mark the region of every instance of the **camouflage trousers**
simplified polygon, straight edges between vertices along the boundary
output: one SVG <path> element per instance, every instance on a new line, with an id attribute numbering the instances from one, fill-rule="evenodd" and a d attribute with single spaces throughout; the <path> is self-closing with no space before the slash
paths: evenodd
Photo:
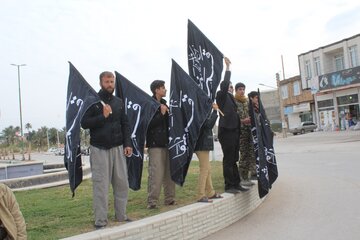
<path id="1" fill-rule="evenodd" d="M 240 152 L 239 169 L 239 173 L 242 180 L 248 180 L 250 176 L 252 176 L 256 175 L 256 166 L 254 150 L 253 141 L 251 133 L 251 127 L 249 126 L 245 126 L 241 128 L 240 143 Z"/>

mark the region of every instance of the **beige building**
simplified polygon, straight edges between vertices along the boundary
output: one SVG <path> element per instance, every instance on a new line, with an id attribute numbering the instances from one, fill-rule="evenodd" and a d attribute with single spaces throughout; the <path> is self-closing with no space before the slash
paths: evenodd
<path id="1" fill-rule="evenodd" d="M 315 111 L 314 100 L 310 90 L 304 88 L 301 81 L 301 77 L 299 75 L 280 81 L 279 84 L 280 84 L 281 96 L 283 103 L 285 119 L 288 129 L 292 129 L 298 127 L 301 122 L 310 121 L 314 121 Z"/>
<path id="2" fill-rule="evenodd" d="M 303 53 L 298 56 L 302 87 L 304 89 L 310 89 L 315 98 L 315 110 L 316 120 L 321 130 L 343 130 L 347 129 L 360 120 L 359 104 L 360 94 L 360 61 L 359 57 L 360 39 L 360 34 L 356 35 L 328 45 Z"/>
<path id="3" fill-rule="evenodd" d="M 269 90 L 267 91 L 262 91 L 261 94 L 261 100 L 268 119 L 269 120 L 271 124 L 281 124 L 280 105 L 279 99 L 278 90 Z"/>

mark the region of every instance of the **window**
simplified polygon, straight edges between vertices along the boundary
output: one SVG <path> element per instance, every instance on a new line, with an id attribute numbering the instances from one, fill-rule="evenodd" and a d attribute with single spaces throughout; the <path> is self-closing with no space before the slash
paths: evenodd
<path id="1" fill-rule="evenodd" d="M 295 81 L 293 84 L 293 92 L 294 96 L 296 96 L 300 95 L 300 86 L 299 81 Z"/>
<path id="2" fill-rule="evenodd" d="M 281 91 L 282 99 L 284 99 L 288 98 L 288 94 L 287 85 L 283 85 L 282 87 L 281 85 Z"/>
<path id="3" fill-rule="evenodd" d="M 327 99 L 329 100 L 318 101 L 318 108 L 322 108 L 331 107 L 334 105 L 333 99 Z"/>
<path id="4" fill-rule="evenodd" d="M 306 79 L 311 79 L 312 75 L 311 69 L 310 62 L 308 59 L 306 62 L 305 60 L 305 71 Z"/>
<path id="5" fill-rule="evenodd" d="M 350 63 L 350 67 L 354 67 L 358 66 L 358 61 L 357 46 L 355 45 L 350 47 L 349 46 L 349 51 Z"/>
<path id="6" fill-rule="evenodd" d="M 338 97 L 337 96 L 337 101 L 338 105 L 350 104 L 354 103 L 358 103 L 358 94 L 351 94 L 353 95 L 349 95 Z"/>
<path id="7" fill-rule="evenodd" d="M 335 67 L 336 71 L 340 71 L 344 69 L 343 58 L 343 54 L 339 54 L 341 55 L 336 55 L 335 58 Z"/>
<path id="8" fill-rule="evenodd" d="M 315 57 L 314 59 L 314 63 L 315 67 L 314 66 L 315 70 L 315 74 L 318 76 L 322 75 L 321 74 L 320 63 L 320 59 L 319 57 Z"/>

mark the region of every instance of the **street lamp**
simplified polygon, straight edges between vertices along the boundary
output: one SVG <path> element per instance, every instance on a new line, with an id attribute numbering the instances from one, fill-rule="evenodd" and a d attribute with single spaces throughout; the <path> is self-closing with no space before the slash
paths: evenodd
<path id="1" fill-rule="evenodd" d="M 22 110 L 21 97 L 21 93 L 20 76 L 20 67 L 25 66 L 27 65 L 25 64 L 9 64 L 16 67 L 17 67 L 18 72 L 18 76 L 19 94 L 19 99 L 20 117 L 20 122 L 21 136 L 21 140 L 22 156 L 22 160 L 25 160 L 24 151 L 24 145 L 23 132 L 22 115 Z"/>
<path id="2" fill-rule="evenodd" d="M 266 85 L 262 83 L 259 83 L 260 86 L 263 86 L 275 89 L 277 90 L 277 88 L 272 86 Z"/>

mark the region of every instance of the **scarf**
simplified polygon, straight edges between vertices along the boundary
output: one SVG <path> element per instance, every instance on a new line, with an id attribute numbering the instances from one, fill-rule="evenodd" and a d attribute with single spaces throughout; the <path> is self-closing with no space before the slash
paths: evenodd
<path id="1" fill-rule="evenodd" d="M 242 103 L 246 103 L 247 99 L 248 98 L 244 95 L 240 95 L 236 93 L 234 97 L 236 97 L 234 98 Z"/>

